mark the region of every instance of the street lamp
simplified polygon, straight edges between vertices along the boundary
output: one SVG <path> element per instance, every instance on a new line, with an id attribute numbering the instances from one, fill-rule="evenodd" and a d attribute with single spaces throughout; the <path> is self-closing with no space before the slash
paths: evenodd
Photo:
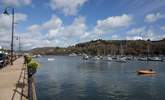
<path id="1" fill-rule="evenodd" d="M 19 43 L 18 44 L 18 50 L 20 54 L 21 52 L 21 42 L 20 44 L 21 40 L 21 37 L 20 36 L 16 36 L 16 41 L 17 39 Z"/>
<path id="2" fill-rule="evenodd" d="M 12 8 L 12 31 L 11 44 L 11 59 L 10 60 L 12 66 L 13 64 L 13 45 L 14 31 L 14 8 Z M 7 7 L 4 12 L 3 13 L 3 14 L 8 15 L 9 15 Z"/>

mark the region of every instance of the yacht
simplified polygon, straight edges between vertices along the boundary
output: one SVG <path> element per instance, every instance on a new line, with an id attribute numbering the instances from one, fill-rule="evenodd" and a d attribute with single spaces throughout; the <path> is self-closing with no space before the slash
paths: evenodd
<path id="1" fill-rule="evenodd" d="M 56 59 L 54 58 L 48 58 L 48 61 L 54 61 Z"/>
<path id="2" fill-rule="evenodd" d="M 126 61 L 126 57 L 123 56 L 124 52 L 122 44 L 120 44 L 120 56 L 117 57 L 116 62 L 125 63 Z"/>
<path id="3" fill-rule="evenodd" d="M 127 62 L 125 57 L 118 57 L 116 60 L 116 62 L 125 63 Z"/>
<path id="4" fill-rule="evenodd" d="M 84 60 L 88 60 L 89 58 L 90 57 L 86 54 L 83 54 L 82 59 Z"/>
<path id="5" fill-rule="evenodd" d="M 103 57 L 103 60 L 110 61 L 114 60 L 110 57 L 108 55 L 107 57 Z"/>
<path id="6" fill-rule="evenodd" d="M 89 58 L 89 56 L 87 55 L 85 55 L 81 58 L 84 60 L 88 60 Z"/>
<path id="7" fill-rule="evenodd" d="M 38 58 L 43 57 L 39 54 L 38 54 L 34 57 Z"/>
<path id="8" fill-rule="evenodd" d="M 94 56 L 93 59 L 96 60 L 100 60 L 100 57 L 98 56 Z"/>
<path id="9" fill-rule="evenodd" d="M 151 61 L 162 61 L 164 60 L 159 57 L 149 57 L 148 60 Z"/>
<path id="10" fill-rule="evenodd" d="M 75 53 L 71 53 L 73 54 L 70 54 L 68 55 L 73 57 L 78 55 Z"/>
<path id="11" fill-rule="evenodd" d="M 140 61 L 148 61 L 148 58 L 146 57 L 141 57 L 137 59 Z"/>

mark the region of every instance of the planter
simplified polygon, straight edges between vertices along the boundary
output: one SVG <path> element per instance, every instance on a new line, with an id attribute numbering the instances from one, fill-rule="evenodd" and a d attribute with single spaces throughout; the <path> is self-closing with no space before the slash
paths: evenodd
<path id="1" fill-rule="evenodd" d="M 36 72 L 39 65 L 36 61 L 32 60 L 31 62 L 27 64 L 28 74 L 28 76 L 33 76 Z"/>
<path id="2" fill-rule="evenodd" d="M 28 69 L 28 76 L 31 77 L 37 72 L 37 69 L 29 68 Z"/>

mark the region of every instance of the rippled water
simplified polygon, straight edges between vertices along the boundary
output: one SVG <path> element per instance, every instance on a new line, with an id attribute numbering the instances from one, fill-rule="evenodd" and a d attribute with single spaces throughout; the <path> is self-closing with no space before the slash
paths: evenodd
<path id="1" fill-rule="evenodd" d="M 51 56 L 56 59 L 53 61 L 48 61 L 47 58 L 48 57 L 38 58 L 38 60 L 40 63 L 41 67 L 38 71 L 36 75 L 36 88 L 38 100 L 165 100 L 165 62 L 152 62 L 134 61 L 130 61 L 126 63 L 122 63 L 103 61 L 93 61 L 95 60 L 84 61 L 79 57 L 56 56 Z M 153 76 L 141 76 L 137 75 L 136 71 L 142 68 L 151 68 L 157 71 L 157 75 Z"/>

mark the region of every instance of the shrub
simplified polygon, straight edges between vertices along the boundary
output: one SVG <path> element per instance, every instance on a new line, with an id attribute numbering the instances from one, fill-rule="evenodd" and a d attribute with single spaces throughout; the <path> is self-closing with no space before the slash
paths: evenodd
<path id="1" fill-rule="evenodd" d="M 32 61 L 32 57 L 30 56 L 26 56 L 28 55 L 24 56 L 25 62 L 27 64 L 31 62 Z"/>
<path id="2" fill-rule="evenodd" d="M 27 65 L 28 68 L 34 70 L 36 70 L 39 66 L 40 65 L 36 62 L 38 61 L 31 60 Z"/>

